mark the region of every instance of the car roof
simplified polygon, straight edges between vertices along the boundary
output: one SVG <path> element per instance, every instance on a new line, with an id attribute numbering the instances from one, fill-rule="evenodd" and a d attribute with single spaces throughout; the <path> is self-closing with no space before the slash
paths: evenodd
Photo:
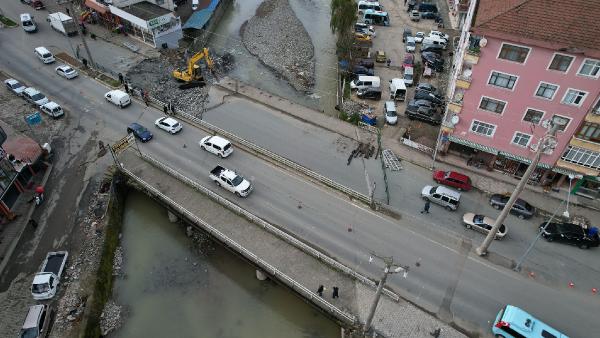
<path id="1" fill-rule="evenodd" d="M 469 178 L 468 176 L 454 171 L 450 171 L 448 172 L 449 176 L 450 177 L 464 180 L 468 180 Z"/>
<path id="2" fill-rule="evenodd" d="M 18 83 L 20 82 L 14 79 L 10 78 L 6 80 L 5 79 L 5 83 L 13 84 Z"/>
<path id="3" fill-rule="evenodd" d="M 33 328 L 37 327 L 38 323 L 38 319 L 40 315 L 44 308 L 44 305 L 34 305 L 30 306 L 25 320 L 23 326 L 24 329 Z"/>
<path id="4" fill-rule="evenodd" d="M 211 137 L 206 141 L 210 141 L 212 143 L 222 148 L 226 145 L 231 143 L 230 142 L 224 138 L 221 137 L 217 135 Z"/>
<path id="5" fill-rule="evenodd" d="M 61 65 L 56 68 L 65 69 L 71 69 L 73 68 L 67 65 Z"/>
<path id="6" fill-rule="evenodd" d="M 162 119 L 162 122 L 166 123 L 170 125 L 173 125 L 178 123 L 178 121 L 170 117 L 166 117 Z"/>
<path id="7" fill-rule="evenodd" d="M 447 195 L 456 198 L 454 199 L 459 199 L 461 195 L 460 193 L 456 191 L 451 189 L 444 186 L 437 186 L 436 188 L 436 192 L 438 193 Z"/>
<path id="8" fill-rule="evenodd" d="M 130 124 L 129 127 L 132 128 L 136 128 L 136 129 L 141 127 L 142 128 L 144 127 L 140 124 L 136 122 L 134 122 Z"/>
<path id="9" fill-rule="evenodd" d="M 61 106 L 59 105 L 53 101 L 51 101 L 43 105 L 44 106 L 50 109 L 56 108 Z"/>

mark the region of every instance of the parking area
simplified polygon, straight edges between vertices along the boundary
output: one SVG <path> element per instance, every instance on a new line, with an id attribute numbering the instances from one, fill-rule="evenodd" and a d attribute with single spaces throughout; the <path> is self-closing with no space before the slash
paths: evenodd
<path id="1" fill-rule="evenodd" d="M 383 130 L 383 134 L 396 138 L 407 137 L 416 142 L 432 147 L 437 137 L 439 126 L 422 121 L 408 119 L 405 115 L 406 105 L 414 97 L 415 85 L 421 82 L 430 83 L 442 93 L 446 90 L 448 79 L 448 73 L 451 68 L 453 44 L 453 38 L 459 33 L 450 29 L 438 28 L 438 24 L 432 19 L 425 19 L 421 18 L 417 21 L 412 21 L 406 5 L 401 2 L 382 0 L 378 2 L 383 5 L 389 16 L 389 26 L 374 25 L 375 36 L 372 40 L 371 53 L 374 60 L 378 51 L 385 51 L 385 60 L 390 59 L 390 66 L 385 62 L 375 62 L 374 75 L 380 77 L 381 100 L 361 99 L 353 92 L 352 99 L 369 105 L 377 116 L 383 115 L 385 101 L 390 99 L 390 81 L 394 78 L 404 78 L 404 73 L 402 64 L 406 54 L 406 45 L 403 41 L 403 32 L 405 28 L 410 29 L 413 38 L 417 32 L 422 32 L 426 37 L 432 30 L 440 31 L 449 35 L 447 48 L 442 54 L 444 60 L 444 71 L 439 73 L 432 70 L 431 76 L 423 76 L 424 69 L 421 59 L 421 43 L 417 43 L 414 52 L 409 53 L 414 55 L 414 86 L 407 86 L 407 92 L 405 101 L 396 101 L 396 108 L 398 115 L 398 123 L 393 126 L 386 125 Z M 439 15 L 448 26 L 448 14 L 447 5 L 442 1 L 429 1 L 429 3 L 436 4 L 439 11 Z M 444 109 L 443 105 L 437 109 L 442 115 Z M 362 19 L 362 15 L 358 13 L 359 21 Z"/>

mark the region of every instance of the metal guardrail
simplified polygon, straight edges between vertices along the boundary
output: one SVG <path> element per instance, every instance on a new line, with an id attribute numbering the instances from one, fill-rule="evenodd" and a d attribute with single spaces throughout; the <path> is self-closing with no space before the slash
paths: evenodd
<path id="1" fill-rule="evenodd" d="M 310 290 L 305 287 L 240 245 L 221 232 L 192 213 L 152 186 L 147 183 L 127 169 L 121 167 L 121 170 L 151 193 L 160 198 L 178 211 L 180 215 L 184 215 L 190 220 L 217 238 L 224 243 L 254 262 L 270 274 L 274 276 L 294 290 L 300 293 L 305 297 L 318 304 L 344 321 L 351 325 L 357 325 L 357 317 L 347 313 L 339 309 L 321 297 L 317 296 Z M 251 214 L 233 204 L 203 187 L 198 186 L 204 193 L 210 193 L 210 198 L 217 198 L 222 202 L 227 202 L 228 206 L 237 208 L 241 212 Z M 165 167 L 159 162 L 146 155 L 142 155 L 149 161 L 162 167 L 171 173 L 175 173 L 171 168 Z"/>
<path id="2" fill-rule="evenodd" d="M 376 288 L 376 283 L 343 264 L 324 254 L 274 226 L 261 218 L 242 208 L 187 177 L 170 167 L 147 154 L 141 154 L 141 157 L 153 165 L 175 177 L 186 184 L 203 193 L 219 203 L 245 217 L 254 223 L 262 227 L 266 230 L 319 260 L 367 285 Z M 392 299 L 397 302 L 400 298 L 396 293 L 384 288 L 383 292 Z"/>

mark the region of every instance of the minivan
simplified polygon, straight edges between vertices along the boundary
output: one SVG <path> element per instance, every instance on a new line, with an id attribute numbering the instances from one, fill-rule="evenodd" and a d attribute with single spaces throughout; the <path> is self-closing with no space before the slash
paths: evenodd
<path id="1" fill-rule="evenodd" d="M 51 318 L 51 311 L 47 305 L 34 305 L 30 307 L 20 332 L 20 337 L 28 337 L 35 338 L 46 337 L 48 333 L 48 329 Z"/>
<path id="2" fill-rule="evenodd" d="M 449 188 L 441 186 L 437 186 L 435 187 L 427 185 L 422 190 L 421 194 L 423 199 L 440 205 L 450 211 L 454 211 L 458 209 L 461 195 L 460 193 Z"/>
<path id="3" fill-rule="evenodd" d="M 404 101 L 406 97 L 406 86 L 403 79 L 395 78 L 391 80 L 389 85 L 390 89 L 390 99 L 400 101 Z"/>
<path id="4" fill-rule="evenodd" d="M 383 6 L 381 6 L 378 2 L 364 1 L 359 1 L 357 6 L 358 10 L 358 13 L 363 13 L 365 10 L 370 9 L 376 11 L 384 11 Z"/>
<path id="5" fill-rule="evenodd" d="M 370 87 L 379 88 L 380 86 L 380 80 L 379 76 L 358 76 L 358 78 L 350 82 L 351 89 L 361 89 Z"/>
<path id="6" fill-rule="evenodd" d="M 447 41 L 443 39 L 438 36 L 432 35 L 434 36 L 429 36 L 424 38 L 422 42 L 422 49 L 427 47 L 428 46 L 440 46 L 444 49 L 446 49 L 447 45 Z"/>
<path id="7" fill-rule="evenodd" d="M 224 138 L 219 136 L 207 136 L 199 141 L 199 145 L 201 148 L 222 158 L 226 158 L 233 152 L 233 148 L 230 142 Z"/>
<path id="8" fill-rule="evenodd" d="M 123 108 L 131 103 L 131 101 L 130 96 L 126 93 L 120 90 L 114 90 L 107 92 L 104 96 L 106 100 L 120 107 L 121 108 Z"/>
<path id="9" fill-rule="evenodd" d="M 55 62 L 55 60 L 54 56 L 49 50 L 42 46 L 41 46 L 34 49 L 34 54 L 45 64 L 47 64 Z"/>
<path id="10" fill-rule="evenodd" d="M 24 13 L 20 15 L 21 24 L 25 32 L 32 33 L 37 31 L 37 26 L 32 16 L 28 13 Z"/>
<path id="11" fill-rule="evenodd" d="M 54 118 L 56 118 L 60 117 L 65 114 L 64 113 L 64 112 L 60 105 L 52 101 L 50 101 L 40 106 L 40 110 L 44 113 Z"/>
<path id="12" fill-rule="evenodd" d="M 406 86 L 410 87 L 413 85 L 414 77 L 414 68 L 412 67 L 406 67 L 404 70 L 404 75 L 403 80 Z"/>

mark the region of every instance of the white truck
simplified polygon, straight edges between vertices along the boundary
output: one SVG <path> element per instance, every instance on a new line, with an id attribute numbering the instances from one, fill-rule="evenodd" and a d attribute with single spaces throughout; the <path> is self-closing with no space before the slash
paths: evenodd
<path id="1" fill-rule="evenodd" d="M 220 166 L 216 166 L 210 173 L 209 178 L 214 181 L 217 185 L 222 187 L 238 196 L 243 197 L 247 197 L 253 189 L 252 184 L 234 171 Z"/>
<path id="2" fill-rule="evenodd" d="M 47 20 L 50 24 L 53 29 L 60 32 L 67 36 L 77 35 L 78 31 L 75 21 L 71 17 L 64 13 L 59 12 L 49 14 Z"/>
<path id="3" fill-rule="evenodd" d="M 57 291 L 60 279 L 65 267 L 68 255 L 68 251 L 59 251 L 57 252 L 49 252 L 41 266 L 40 271 L 35 276 L 31 288 L 32 295 L 35 300 L 45 300 L 53 298 Z"/>

